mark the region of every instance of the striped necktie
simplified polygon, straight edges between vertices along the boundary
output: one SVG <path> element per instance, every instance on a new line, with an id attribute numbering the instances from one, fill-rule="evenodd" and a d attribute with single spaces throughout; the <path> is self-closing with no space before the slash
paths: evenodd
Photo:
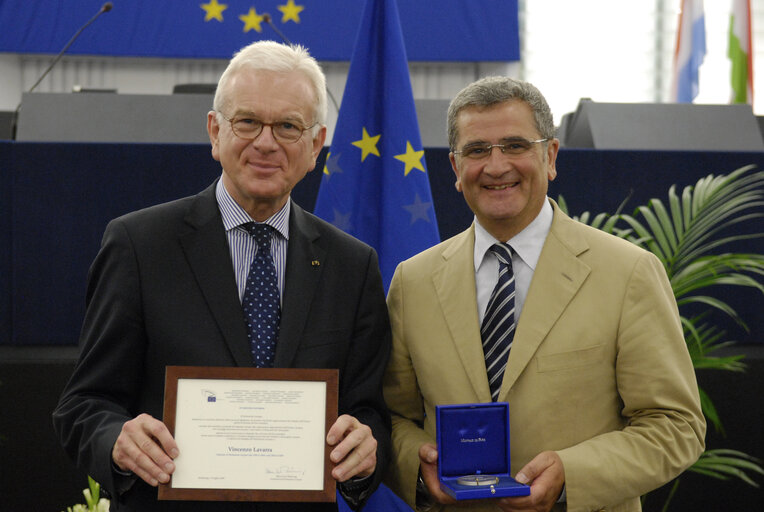
<path id="1" fill-rule="evenodd" d="M 481 328 L 482 342 L 492 400 L 497 401 L 502 382 L 515 329 L 514 304 L 515 291 L 514 276 L 512 268 L 512 248 L 506 244 L 494 244 L 490 249 L 497 257 L 499 261 L 499 277 L 488 304 Z"/>
<path id="2" fill-rule="evenodd" d="M 273 228 L 265 224 L 250 223 L 242 225 L 257 242 L 257 251 L 250 267 L 248 275 L 242 303 L 252 356 L 252 361 L 256 367 L 272 367 L 275 356 L 276 342 L 278 337 L 280 318 L 280 298 L 276 271 L 270 248 Z"/>

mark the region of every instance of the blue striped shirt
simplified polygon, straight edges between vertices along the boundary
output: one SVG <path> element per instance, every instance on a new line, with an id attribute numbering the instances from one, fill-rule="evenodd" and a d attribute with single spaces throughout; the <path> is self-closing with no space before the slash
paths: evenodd
<path id="1" fill-rule="evenodd" d="M 249 215 L 229 194 L 220 179 L 216 187 L 216 197 L 222 217 L 230 252 L 240 300 L 243 296 L 245 290 L 248 272 L 257 250 L 257 244 L 246 229 L 242 225 L 254 221 Z M 264 222 L 274 228 L 271 244 L 271 252 L 275 265 L 278 278 L 278 287 L 282 301 L 283 295 L 287 249 L 289 233 L 290 200 L 287 200 L 285 206 Z"/>

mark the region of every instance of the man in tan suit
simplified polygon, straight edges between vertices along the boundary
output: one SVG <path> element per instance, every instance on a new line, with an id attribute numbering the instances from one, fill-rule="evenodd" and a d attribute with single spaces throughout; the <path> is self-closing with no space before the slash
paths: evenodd
<path id="1" fill-rule="evenodd" d="M 493 401 L 489 379 L 481 332 L 486 309 L 492 298 L 502 264 L 490 247 L 503 242 L 510 246 L 513 308 L 504 362 L 500 361 L 493 399 L 510 403 L 511 473 L 518 481 L 531 485 L 531 496 L 478 501 L 466 504 L 470 510 L 499 510 L 640 511 L 639 496 L 671 480 L 697 460 L 704 447 L 705 426 L 692 364 L 684 341 L 677 306 L 662 265 L 655 256 L 625 241 L 571 220 L 547 196 L 548 181 L 556 177 L 555 162 L 559 146 L 548 104 L 534 85 L 497 76 L 469 84 L 451 103 L 448 114 L 450 157 L 459 190 L 476 216 L 468 230 L 398 265 L 387 296 L 393 331 L 393 350 L 384 383 L 385 398 L 392 414 L 394 461 L 387 482 L 405 501 L 421 510 L 446 508 L 454 501 L 438 488 L 435 437 L 435 405 Z"/>

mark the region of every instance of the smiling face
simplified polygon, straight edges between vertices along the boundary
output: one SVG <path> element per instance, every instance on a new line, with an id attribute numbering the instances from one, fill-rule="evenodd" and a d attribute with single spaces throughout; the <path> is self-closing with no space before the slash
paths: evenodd
<path id="1" fill-rule="evenodd" d="M 224 119 L 220 120 L 214 111 L 208 114 L 207 127 L 212 145 L 212 156 L 221 163 L 223 169 L 222 182 L 233 199 L 257 221 L 264 221 L 284 206 L 293 188 L 315 165 L 326 136 L 326 128 L 322 125 L 314 138 L 311 130 L 306 130 L 298 141 L 291 143 L 278 142 L 274 137 L 271 126 L 264 126 L 261 134 L 255 140 L 246 140 L 238 137 L 232 132 L 230 123 Z M 290 121 L 305 127 L 313 125 L 315 121 L 315 95 L 307 78 L 300 71 L 283 72 L 243 69 L 235 74 L 228 83 L 221 113 L 229 119 L 245 115 L 267 123 Z"/>
<path id="2" fill-rule="evenodd" d="M 456 177 L 456 189 L 463 193 L 466 201 L 482 226 L 498 240 L 506 241 L 516 235 L 532 222 L 541 210 L 548 188 L 548 182 L 556 177 L 555 165 L 559 142 L 556 138 L 547 142 L 534 144 L 528 152 L 519 156 L 504 154 L 498 148 L 494 148 L 486 159 L 474 160 L 450 152 L 449 158 Z M 507 139 L 517 137 L 532 141 L 542 138 L 535 125 L 532 109 L 526 102 L 514 99 L 486 107 L 467 107 L 459 112 L 456 121 L 458 137 L 455 148 L 459 150 L 468 144 L 479 143 L 500 144 Z"/>

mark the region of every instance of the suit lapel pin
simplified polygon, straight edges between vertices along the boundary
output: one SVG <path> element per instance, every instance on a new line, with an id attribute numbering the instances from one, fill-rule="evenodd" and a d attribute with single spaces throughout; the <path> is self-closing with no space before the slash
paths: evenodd
<path id="1" fill-rule="evenodd" d="M 319 267 L 320 265 L 320 261 L 318 260 L 312 260 L 311 263 L 312 267 Z"/>

